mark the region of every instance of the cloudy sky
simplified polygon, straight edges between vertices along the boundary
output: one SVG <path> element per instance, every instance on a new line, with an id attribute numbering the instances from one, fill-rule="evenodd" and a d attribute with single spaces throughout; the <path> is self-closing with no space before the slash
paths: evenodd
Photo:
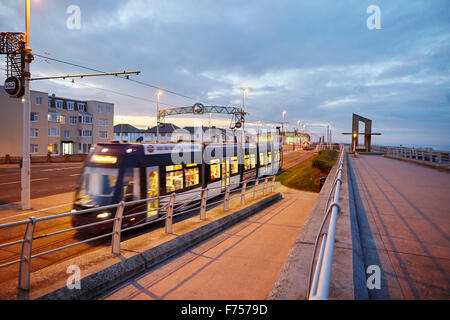
<path id="1" fill-rule="evenodd" d="M 244 1 L 190 0 L 94 0 L 32 0 L 31 17 L 31 46 L 33 53 L 108 72 L 141 70 L 141 74 L 132 78 L 152 86 L 114 78 L 103 77 L 78 80 L 73 84 L 67 80 L 39 81 L 32 82 L 32 89 L 85 100 L 94 99 L 115 103 L 115 121 L 143 127 L 155 125 L 156 87 L 167 89 L 161 97 L 161 107 L 186 106 L 199 102 L 209 105 L 242 106 L 242 87 L 251 89 L 246 96 L 247 121 L 281 121 L 282 110 L 287 110 L 286 119 L 291 127 L 296 126 L 299 119 L 315 136 L 324 134 L 324 124 L 331 124 L 334 141 L 349 141 L 340 133 L 351 131 L 351 114 L 356 113 L 373 120 L 373 130 L 383 134 L 372 139 L 375 144 L 450 145 L 450 1 L 446 0 L 314 0 L 248 0 Z M 24 31 L 24 1 L 0 0 L 0 31 Z M 33 76 L 42 76 L 85 73 L 89 71 L 36 56 L 31 68 Z M 71 15 L 66 11 L 71 4 L 80 7 L 80 29 L 68 29 L 67 22 Z M 368 29 L 367 22 L 373 13 L 366 10 L 371 4 L 380 7 L 381 29 Z M 213 115 L 213 124 L 227 126 L 230 118 Z M 186 117 L 166 119 L 180 126 L 194 121 Z M 4 64 L 2 59 L 0 82 L 4 81 Z"/>

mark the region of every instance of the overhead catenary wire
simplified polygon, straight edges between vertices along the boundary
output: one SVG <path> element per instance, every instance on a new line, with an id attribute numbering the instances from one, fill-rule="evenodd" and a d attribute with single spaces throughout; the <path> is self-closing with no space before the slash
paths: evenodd
<path id="1" fill-rule="evenodd" d="M 123 79 L 131 81 L 139 84 L 169 93 L 188 99 L 195 101 L 198 101 L 198 99 L 170 90 L 157 86 L 148 83 L 133 79 L 126 79 L 128 78 L 121 76 L 117 76 Z M 61 63 L 88 70 L 101 73 L 107 73 L 104 71 L 92 68 L 66 61 L 46 56 L 38 54 L 34 54 L 34 56 L 44 59 L 46 59 Z"/>

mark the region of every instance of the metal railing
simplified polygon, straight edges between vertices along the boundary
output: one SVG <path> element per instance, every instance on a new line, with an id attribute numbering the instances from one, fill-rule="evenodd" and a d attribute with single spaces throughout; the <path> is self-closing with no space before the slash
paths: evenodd
<path id="1" fill-rule="evenodd" d="M 342 177 L 344 162 L 344 150 L 342 144 L 340 147 L 340 156 L 338 162 L 338 170 L 337 170 L 333 180 L 333 184 L 327 200 L 326 209 L 318 234 L 315 241 L 308 279 L 307 294 L 308 299 L 313 300 L 327 300 L 328 296 L 332 265 L 336 227 L 338 215 L 341 210 L 341 206 L 339 202 L 339 198 L 342 181 Z M 320 240 L 320 247 L 315 268 L 314 267 L 314 262 L 316 257 L 317 248 Z M 329 221 L 327 232 L 323 232 L 323 231 L 326 221 Z M 312 274 L 313 269 L 314 268 L 314 274 Z"/>
<path id="2" fill-rule="evenodd" d="M 0 225 L 0 230 L 26 225 L 23 240 L 0 244 L 0 249 L 21 244 L 20 258 L 0 265 L 0 269 L 19 263 L 18 288 L 22 290 L 30 290 L 31 261 L 36 258 L 78 245 L 109 237 L 111 237 L 112 254 L 120 254 L 121 232 L 134 229 L 165 220 L 165 233 L 172 233 L 173 218 L 179 215 L 196 210 L 200 211 L 200 219 L 205 221 L 208 208 L 223 202 L 224 211 L 229 211 L 230 199 L 240 197 L 240 203 L 245 205 L 245 195 L 252 193 L 252 199 L 256 199 L 258 192 L 262 192 L 263 195 L 274 191 L 275 175 L 229 184 L 192 190 L 181 193 L 173 193 L 169 195 L 137 200 L 99 207 L 38 218 L 32 217 L 27 220 Z M 53 236 L 67 232 L 95 226 L 113 221 L 112 231 L 107 233 L 103 234 L 40 253 L 32 254 L 33 241 L 41 238 Z M 36 225 L 40 222 L 77 215 L 112 209 L 116 209 L 115 217 L 101 221 L 87 224 L 42 235 L 35 236 Z M 124 211 L 127 206 L 142 204 L 158 199 L 160 205 L 162 200 L 166 200 L 166 204 L 150 210 L 146 210 L 126 215 L 127 219 L 135 216 L 149 213 L 165 211 L 164 215 L 155 219 L 141 223 L 145 218 L 132 226 L 123 228 Z M 221 192 L 217 195 L 224 194 L 223 199 L 216 200 L 208 203 L 208 192 L 219 188 Z M 192 197 L 175 202 L 177 197 L 189 195 L 193 193 Z M 249 188 L 249 183 L 254 182 L 253 188 Z M 232 191 L 231 186 L 240 185 Z"/>
<path id="3" fill-rule="evenodd" d="M 397 147 L 377 146 L 373 146 L 372 149 L 374 151 L 383 152 L 391 156 L 409 159 L 425 161 L 434 163 L 443 164 L 450 164 L 450 151 L 442 151 L 426 149 L 403 148 Z"/>

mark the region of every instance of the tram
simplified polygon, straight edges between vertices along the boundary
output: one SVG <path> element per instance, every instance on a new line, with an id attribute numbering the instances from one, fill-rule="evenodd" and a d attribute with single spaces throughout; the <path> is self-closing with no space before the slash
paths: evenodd
<path id="1" fill-rule="evenodd" d="M 86 158 L 82 174 L 76 189 L 73 207 L 74 211 L 96 208 L 100 210 L 89 213 L 72 215 L 72 226 L 78 227 L 96 222 L 112 219 L 115 215 L 116 208 L 103 211 L 100 207 L 117 203 L 158 197 L 176 193 L 174 209 L 175 213 L 197 204 L 201 198 L 202 188 L 209 187 L 208 198 L 216 197 L 225 191 L 225 186 L 231 184 L 231 189 L 239 188 L 240 182 L 278 173 L 281 167 L 282 155 L 281 144 L 270 141 L 249 142 L 242 145 L 235 143 L 152 143 L 102 143 L 94 145 Z M 122 226 L 124 228 L 158 218 L 167 213 L 161 209 L 169 200 L 167 196 L 162 199 L 149 201 L 134 205 L 127 205 L 124 210 Z M 78 229 L 84 233 L 98 233 L 112 231 L 113 221 Z M 129 217 L 128 216 L 139 212 L 143 213 Z"/>

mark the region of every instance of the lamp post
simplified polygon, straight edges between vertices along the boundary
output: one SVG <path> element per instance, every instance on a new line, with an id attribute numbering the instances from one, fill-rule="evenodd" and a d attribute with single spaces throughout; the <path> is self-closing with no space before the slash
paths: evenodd
<path id="1" fill-rule="evenodd" d="M 282 144 L 286 143 L 285 142 L 285 133 L 284 129 L 285 115 L 287 113 L 286 110 L 283 110 L 282 113 Z"/>
<path id="2" fill-rule="evenodd" d="M 25 27 L 26 31 L 25 36 L 25 58 L 24 71 L 23 79 L 24 77 L 23 120 L 23 152 L 21 172 L 21 202 L 22 210 L 30 209 L 30 166 L 30 114 L 31 110 L 30 91 L 30 63 L 32 60 L 30 45 L 30 0 L 25 0 L 25 7 L 26 23 Z"/>
<path id="3" fill-rule="evenodd" d="M 160 142 L 159 139 L 159 128 L 160 124 L 159 107 L 159 98 L 161 94 L 162 96 L 162 91 L 159 90 L 157 93 L 157 128 L 156 132 L 157 130 L 156 137 L 157 135 L 157 140 L 158 144 Z"/>

